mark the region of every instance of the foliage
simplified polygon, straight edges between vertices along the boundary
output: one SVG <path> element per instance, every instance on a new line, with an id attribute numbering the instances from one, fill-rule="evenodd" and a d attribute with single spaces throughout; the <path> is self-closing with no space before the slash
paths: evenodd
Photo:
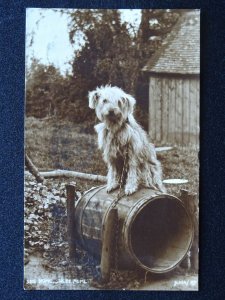
<path id="1" fill-rule="evenodd" d="M 28 116 L 32 115 L 36 117 L 44 117 L 50 115 L 56 115 L 58 111 L 58 107 L 63 101 L 63 95 L 62 90 L 64 89 L 63 82 L 63 78 L 58 70 L 52 65 L 46 66 L 42 64 L 37 60 L 33 59 L 30 70 L 29 69 L 27 73 L 26 88 L 26 112 Z"/>
<path id="2" fill-rule="evenodd" d="M 140 112 L 141 107 L 144 113 L 148 107 L 148 76 L 141 71 L 143 67 L 151 56 L 160 45 L 165 35 L 169 32 L 176 21 L 181 10 L 172 10 L 144 9 L 141 12 L 141 21 L 139 27 L 135 28 L 131 23 L 121 22 L 121 10 L 99 9 L 77 9 L 69 12 L 70 16 L 69 34 L 71 43 L 80 43 L 80 49 L 75 51 L 73 60 L 71 61 L 72 67 L 72 75 L 67 74 L 64 78 L 60 73 L 59 70 L 52 65 L 45 66 L 34 58 L 30 68 L 27 72 L 26 93 L 26 111 L 28 116 L 33 116 L 41 118 L 49 116 L 55 116 L 59 118 L 66 118 L 72 121 L 79 122 L 94 122 L 94 113 L 88 108 L 87 101 L 87 97 L 88 91 L 100 85 L 109 84 L 116 85 L 124 89 L 129 93 L 133 94 L 137 99 L 138 106 L 137 111 L 139 116 L 146 117 L 138 120 L 147 128 L 147 114 Z"/>
<path id="3" fill-rule="evenodd" d="M 133 60 L 134 50 L 133 44 L 125 24 L 121 23 L 120 15 L 118 10 L 97 10 L 77 10 L 73 13 L 71 15 L 72 20 L 70 26 L 71 26 L 70 37 L 72 43 L 81 32 L 82 32 L 85 43 L 81 49 L 76 52 L 74 60 L 72 64 L 73 68 L 73 74 L 75 79 L 84 78 L 90 90 L 98 85 L 110 83 L 113 85 L 117 85 L 128 90 L 131 90 L 134 84 L 132 76 L 131 67 L 135 70 L 137 63 Z M 130 68 L 126 67 L 130 64 Z"/>
<path id="4" fill-rule="evenodd" d="M 142 15 L 140 24 L 138 29 L 133 28 L 131 24 L 121 22 L 120 10 L 109 10 L 95 9 L 93 10 L 76 10 L 71 13 L 70 34 L 70 39 L 72 43 L 82 36 L 85 43 L 82 46 L 81 50 L 77 51 L 73 63 L 73 74 L 75 78 L 84 77 L 90 88 L 103 84 L 109 83 L 120 86 L 130 93 L 136 94 L 137 86 L 139 82 L 143 79 L 141 69 L 157 48 L 160 45 L 149 39 L 155 35 L 163 37 L 171 30 L 172 25 L 176 22 L 178 15 L 175 11 L 146 9 L 142 10 Z"/>
<path id="5" fill-rule="evenodd" d="M 86 89 L 85 81 L 81 79 L 79 82 L 75 82 L 73 78 L 67 74 L 66 78 L 61 75 L 59 70 L 52 65 L 47 66 L 42 64 L 37 60 L 33 59 L 30 69 L 28 69 L 26 79 L 26 116 L 33 116 L 39 118 L 50 117 L 54 117 L 66 119 L 76 122 L 82 122 L 87 119 L 87 117 L 90 111 L 86 103 L 85 93 Z M 89 117 L 92 121 L 94 117 L 92 113 Z"/>

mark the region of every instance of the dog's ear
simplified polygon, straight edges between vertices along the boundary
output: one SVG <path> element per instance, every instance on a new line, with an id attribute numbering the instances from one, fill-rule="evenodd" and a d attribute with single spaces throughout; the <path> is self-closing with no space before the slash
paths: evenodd
<path id="1" fill-rule="evenodd" d="M 126 94 L 126 96 L 122 98 L 123 103 L 127 105 L 128 111 L 129 113 L 133 113 L 134 106 L 136 103 L 135 97 L 134 99 L 131 95 Z"/>
<path id="2" fill-rule="evenodd" d="M 89 106 L 91 109 L 95 109 L 97 105 L 99 97 L 98 93 L 95 91 L 91 91 L 91 93 L 90 91 L 88 95 L 89 101 Z"/>

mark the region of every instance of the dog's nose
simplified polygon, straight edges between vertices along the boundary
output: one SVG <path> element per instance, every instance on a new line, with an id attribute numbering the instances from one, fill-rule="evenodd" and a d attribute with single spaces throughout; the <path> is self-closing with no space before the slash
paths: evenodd
<path id="1" fill-rule="evenodd" d="M 115 114 L 114 110 L 112 109 L 111 108 L 108 112 L 109 117 L 110 116 L 114 116 Z"/>

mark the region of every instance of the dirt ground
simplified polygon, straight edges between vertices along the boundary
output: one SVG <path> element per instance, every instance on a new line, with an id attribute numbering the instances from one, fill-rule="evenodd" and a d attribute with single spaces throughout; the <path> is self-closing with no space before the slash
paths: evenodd
<path id="1" fill-rule="evenodd" d="M 59 269 L 60 270 L 53 270 L 48 266 L 47 268 L 45 260 L 39 254 L 29 256 L 29 261 L 27 265 L 25 265 L 24 272 L 24 276 L 25 288 L 31 289 L 33 288 L 39 290 L 89 290 L 90 286 L 87 280 L 83 279 L 69 278 L 69 276 L 66 277 L 65 273 Z M 93 289 L 95 288 L 90 288 Z"/>
<path id="2" fill-rule="evenodd" d="M 25 288 L 31 289 L 44 290 L 97 290 L 100 288 L 95 288 L 90 282 L 90 280 L 71 278 L 62 271 L 59 270 L 55 271 L 51 270 L 50 268 L 46 269 L 45 261 L 40 255 L 36 254 L 31 256 L 29 262 L 24 269 L 24 274 Z M 166 278 L 154 278 L 149 275 L 145 282 L 143 282 L 140 286 L 136 288 L 132 288 L 132 290 L 169 290 L 177 291 L 179 290 L 196 291 L 198 290 L 198 275 L 189 275 L 173 274 Z"/>

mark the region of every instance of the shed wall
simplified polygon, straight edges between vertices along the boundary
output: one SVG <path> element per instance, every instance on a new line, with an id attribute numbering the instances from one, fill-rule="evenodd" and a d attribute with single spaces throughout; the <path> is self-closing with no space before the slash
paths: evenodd
<path id="1" fill-rule="evenodd" d="M 151 137 L 154 142 L 166 144 L 178 144 L 182 145 L 195 144 L 199 145 L 199 86 L 200 84 L 198 76 L 174 76 L 150 75 L 149 92 L 149 132 Z"/>

